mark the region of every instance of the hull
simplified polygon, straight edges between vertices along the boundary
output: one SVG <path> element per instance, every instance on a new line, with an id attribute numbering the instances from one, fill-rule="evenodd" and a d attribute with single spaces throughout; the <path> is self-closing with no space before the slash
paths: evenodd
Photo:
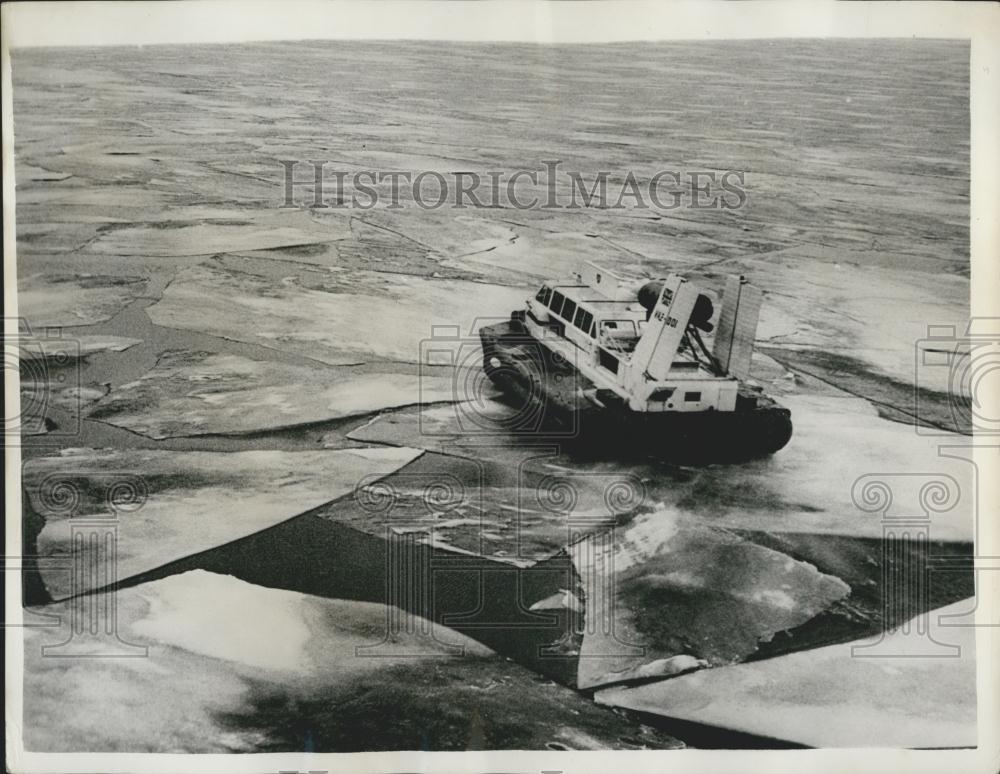
<path id="1" fill-rule="evenodd" d="M 734 462 L 772 454 L 786 445 L 792 436 L 791 412 L 760 392 L 741 384 L 735 412 L 661 413 L 632 411 L 615 393 L 600 389 L 572 364 L 559 357 L 527 333 L 517 319 L 480 329 L 484 371 L 525 417 L 525 429 L 578 451 L 619 456 L 631 453 L 684 463 Z"/>

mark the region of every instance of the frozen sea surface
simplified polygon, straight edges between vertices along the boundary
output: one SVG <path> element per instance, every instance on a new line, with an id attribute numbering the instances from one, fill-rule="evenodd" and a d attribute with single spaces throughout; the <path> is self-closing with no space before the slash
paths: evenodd
<path id="1" fill-rule="evenodd" d="M 954 41 L 829 40 L 561 46 L 316 42 L 13 52 L 18 306 L 34 340 L 22 343 L 22 403 L 36 410 L 23 432 L 26 551 L 68 561 L 76 515 L 116 525 L 123 634 L 158 657 L 125 661 L 41 659 L 37 631 L 27 631 L 28 741 L 35 749 L 197 751 L 675 747 L 679 742 L 534 673 L 574 686 L 654 681 L 641 688 L 603 690 L 601 701 L 662 717 L 672 689 L 704 709 L 690 718 L 709 727 L 698 743 L 721 744 L 738 732 L 803 744 L 967 744 L 970 650 L 958 668 L 876 672 L 842 660 L 843 645 L 902 624 L 883 600 L 886 574 L 917 560 L 947 564 L 916 608 L 943 608 L 972 596 L 975 467 L 952 448 L 967 443 L 968 409 L 951 368 L 927 367 L 927 325 L 952 325 L 960 336 L 969 313 L 969 189 L 968 44 Z M 792 410 L 795 435 L 778 455 L 736 466 L 676 467 L 651 459 L 585 459 L 507 432 L 507 405 L 465 380 L 482 365 L 475 326 L 507 317 L 542 280 L 574 272 L 585 259 L 651 277 L 677 270 L 719 292 L 728 274 L 744 274 L 765 292 L 753 378 Z M 405 190 L 398 208 L 311 207 L 311 185 L 297 185 L 287 207 L 283 161 L 297 162 L 296 181 L 311 179 L 309 160 L 326 161 L 328 171 L 531 171 L 554 159 L 589 183 L 604 170 L 613 191 L 629 171 L 641 182 L 664 170 L 742 175 L 742 208 L 416 208 Z M 397 602 L 419 617 L 426 609 L 383 591 L 384 567 L 400 544 L 472 574 L 418 590 L 446 607 L 457 630 L 505 655 L 438 660 L 434 641 L 417 642 L 422 657 L 394 666 L 350 660 Z M 85 591 L 58 560 L 26 575 L 29 598 L 39 605 Z M 886 559 L 883 534 L 896 517 L 920 516 L 922 533 Z M 517 182 L 518 200 L 571 195 L 569 177 L 546 180 Z M 801 685 L 827 690 L 837 676 L 837 717 L 872 721 L 835 724 Z M 280 622 L 288 637 L 272 651 L 254 645 L 264 621 Z M 752 687 L 756 678 L 784 688 L 779 724 L 765 722 L 778 699 Z M 726 698 L 736 689 L 758 713 L 733 712 Z M 922 704 L 887 706 L 914 686 Z M 932 704 L 940 694 L 956 714 L 942 720 Z M 468 616 L 482 592 L 487 626 Z M 876 498 L 878 479 L 894 492 L 891 505 Z M 431 369 L 422 358 L 430 344 L 440 355 Z M 806 721 L 829 733 L 802 733 Z"/>

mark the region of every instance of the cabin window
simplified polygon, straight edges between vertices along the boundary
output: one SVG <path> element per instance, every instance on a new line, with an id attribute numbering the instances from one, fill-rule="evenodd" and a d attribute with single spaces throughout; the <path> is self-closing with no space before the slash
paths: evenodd
<path id="1" fill-rule="evenodd" d="M 548 306 L 552 293 L 551 287 L 543 286 L 536 295 L 536 300 L 540 302 L 543 306 Z"/>
<path id="2" fill-rule="evenodd" d="M 685 394 L 685 402 L 701 402 L 701 391 L 686 391 Z"/>
<path id="3" fill-rule="evenodd" d="M 672 387 L 666 387 L 653 390 L 648 399 L 653 402 L 666 402 L 673 394 L 676 388 Z"/>
<path id="4" fill-rule="evenodd" d="M 577 310 L 574 320 L 574 325 L 584 332 L 589 333 L 592 327 L 593 319 L 593 314 L 582 307 Z"/>
<path id="5" fill-rule="evenodd" d="M 562 316 L 568 321 L 572 321 L 577 309 L 577 305 L 575 301 L 567 298 L 562 310 Z"/>
<path id="6" fill-rule="evenodd" d="M 617 375 L 619 366 L 619 362 L 617 358 L 605 349 L 599 349 L 598 351 L 599 365 Z"/>
<path id="7" fill-rule="evenodd" d="M 563 294 L 558 291 L 554 291 L 551 298 L 550 309 L 556 314 L 560 314 L 565 298 Z"/>

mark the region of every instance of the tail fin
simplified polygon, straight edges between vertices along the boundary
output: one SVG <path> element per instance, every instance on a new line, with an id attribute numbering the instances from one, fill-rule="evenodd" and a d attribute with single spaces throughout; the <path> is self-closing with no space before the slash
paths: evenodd
<path id="1" fill-rule="evenodd" d="M 652 308 L 650 317 L 632 356 L 632 365 L 639 374 L 646 374 L 650 379 L 658 381 L 666 378 L 699 295 L 697 288 L 677 275 L 670 275 L 665 282 L 656 305 Z"/>
<path id="2" fill-rule="evenodd" d="M 724 371 L 738 379 L 743 380 L 749 376 L 751 361 L 762 298 L 762 292 L 757 288 L 749 284 L 744 277 L 730 276 L 727 281 L 717 330 L 712 352 Z"/>

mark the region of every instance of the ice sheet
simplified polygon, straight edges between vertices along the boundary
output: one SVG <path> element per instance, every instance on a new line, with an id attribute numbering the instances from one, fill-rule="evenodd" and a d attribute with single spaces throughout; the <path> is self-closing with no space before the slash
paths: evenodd
<path id="1" fill-rule="evenodd" d="M 943 748 L 976 746 L 976 707 L 975 628 L 954 618 L 974 608 L 974 600 L 967 600 L 930 612 L 895 631 L 877 638 L 831 646 L 755 662 L 701 671 L 633 688 L 609 688 L 594 695 L 598 703 L 819 747 Z"/>
<path id="2" fill-rule="evenodd" d="M 111 603 L 116 614 L 115 634 L 89 638 L 70 631 L 76 611 L 70 602 L 29 610 L 32 616 L 59 616 L 55 626 L 25 630 L 25 738 L 27 749 L 48 752 L 126 751 L 133 752 L 342 752 L 389 748 L 457 750 L 472 748 L 545 749 L 629 749 L 680 746 L 672 737 L 631 723 L 567 689 L 549 683 L 452 630 L 413 618 L 414 630 L 399 632 L 388 651 L 383 640 L 391 608 L 376 604 L 329 599 L 260 587 L 223 575 L 196 570 L 89 600 Z M 56 658 L 60 655 L 114 655 L 118 658 Z M 507 711 L 514 703 L 520 708 L 514 717 Z"/>
<path id="3" fill-rule="evenodd" d="M 45 522 L 36 540 L 39 554 L 52 560 L 41 564 L 41 577 L 52 598 L 59 599 L 149 570 L 189 555 L 248 536 L 351 492 L 363 478 L 389 474 L 420 456 L 419 450 L 392 448 L 355 453 L 350 450 L 310 452 L 253 451 L 236 453 L 93 449 L 67 449 L 57 455 L 32 459 L 24 465 L 24 484 L 31 507 Z M 115 559 L 108 559 L 102 547 L 103 536 L 76 552 L 73 545 L 92 527 L 101 535 L 114 534 L 117 540 Z M 87 569 L 71 575 L 66 568 L 74 563 Z"/>
<path id="4" fill-rule="evenodd" d="M 949 369 L 925 367 L 921 355 L 930 326 L 954 325 L 957 337 L 964 334 L 968 316 L 969 283 L 967 277 L 941 272 L 918 272 L 830 260 L 814 248 L 791 251 L 767 260 L 745 261 L 742 265 L 748 277 L 766 292 L 757 339 L 773 347 L 806 348 L 847 355 L 868 364 L 871 369 L 905 383 L 916 383 L 919 370 L 921 384 L 940 392 L 955 392 L 956 385 L 949 383 Z M 836 383 L 837 373 L 827 375 Z"/>
<path id="5" fill-rule="evenodd" d="M 136 381 L 119 386 L 89 413 L 90 417 L 158 439 L 181 436 L 242 433 L 286 427 L 357 415 L 402 405 L 452 400 L 455 392 L 452 378 L 399 373 L 366 373 L 344 368 L 316 368 L 256 360 L 235 355 L 175 351 L 162 354 L 153 369 Z"/>
<path id="6" fill-rule="evenodd" d="M 966 460 L 941 454 L 939 445 L 964 445 L 964 437 L 946 432 L 927 434 L 908 426 L 879 417 L 869 402 L 834 391 L 802 387 L 792 381 L 778 399 L 791 410 L 794 429 L 790 443 L 775 455 L 737 465 L 679 468 L 646 459 L 576 458 L 565 453 L 554 455 L 560 446 L 559 439 L 509 431 L 509 420 L 517 413 L 502 402 L 486 398 L 474 403 L 385 413 L 349 434 L 351 438 L 364 442 L 398 443 L 524 470 L 529 460 L 550 455 L 559 467 L 548 472 L 569 474 L 573 486 L 603 486 L 617 479 L 643 481 L 641 506 L 650 509 L 662 503 L 715 526 L 781 532 L 832 534 L 879 539 L 887 526 L 884 516 L 914 510 L 927 520 L 932 540 L 971 544 L 974 530 L 974 466 Z M 882 477 L 896 490 L 894 510 L 883 512 L 864 501 L 865 487 Z M 944 487 L 944 497 L 939 503 L 927 499 L 924 486 L 935 482 Z M 529 496 L 538 483 L 528 482 Z"/>
<path id="7" fill-rule="evenodd" d="M 385 412 L 350 433 L 348 438 L 368 443 L 404 444 L 440 453 L 499 463 L 515 467 L 558 446 L 558 439 L 548 440 L 539 438 L 529 423 L 521 428 L 524 432 L 518 432 L 519 425 L 525 418 L 519 410 L 493 397 L 499 395 L 481 372 L 465 372 L 458 379 L 458 393 L 469 400 L 458 404 L 430 407 L 420 410 Z"/>
<path id="8" fill-rule="evenodd" d="M 792 412 L 794 431 L 790 444 L 772 457 L 738 466 L 701 470 L 681 503 L 715 525 L 778 532 L 808 532 L 879 538 L 892 526 L 891 518 L 909 516 L 925 521 L 931 540 L 972 543 L 975 525 L 975 467 L 958 453 L 954 458 L 939 446 L 965 446 L 965 438 L 954 434 L 924 435 L 910 426 L 880 418 L 865 400 L 804 394 L 783 396 L 781 400 Z M 892 499 L 882 509 L 870 488 L 882 480 L 892 492 Z"/>
<path id="9" fill-rule="evenodd" d="M 683 517 L 667 510 L 643 515 L 613 531 L 595 533 L 568 548 L 580 578 L 587 613 L 578 671 L 578 686 L 586 688 L 643 676 L 654 661 L 688 655 L 714 665 L 739 662 L 754 652 L 759 642 L 805 622 L 848 594 L 851 588 L 839 579 L 819 572 L 813 566 Z"/>
<path id="10" fill-rule="evenodd" d="M 422 343 L 432 339 L 435 326 L 456 327 L 444 333 L 440 345 L 456 364 L 474 356 L 481 360 L 473 323 L 483 319 L 506 319 L 514 308 L 522 308 L 528 291 L 463 281 L 439 281 L 386 273 L 355 273 L 349 276 L 337 275 L 336 283 L 322 290 L 309 288 L 293 277 L 278 284 L 260 277 L 200 266 L 180 271 L 160 301 L 147 309 L 150 318 L 159 325 L 203 331 L 223 337 L 291 351 L 332 365 L 378 359 L 420 362 Z"/>
<path id="11" fill-rule="evenodd" d="M 74 336 L 68 335 L 49 338 L 43 334 L 36 338 L 24 338 L 18 353 L 23 360 L 46 360 L 65 361 L 85 357 L 98 352 L 122 352 L 142 342 L 140 339 L 119 336 L 86 334 Z"/>
<path id="12" fill-rule="evenodd" d="M 87 247 L 88 252 L 129 256 L 174 256 L 205 255 L 246 250 L 262 250 L 327 242 L 346 237 L 350 232 L 341 222 L 329 220 L 322 224 L 310 218 L 307 212 L 293 211 L 261 217 L 255 212 L 250 219 L 161 222 L 151 226 L 131 226 L 110 228 Z"/>
<path id="13" fill-rule="evenodd" d="M 31 326 L 32 330 L 54 327 L 89 325 L 109 319 L 143 291 L 146 281 L 139 277 L 102 275 L 70 274 L 45 275 L 35 274 L 26 276 L 22 274 L 18 283 L 18 313 Z"/>

